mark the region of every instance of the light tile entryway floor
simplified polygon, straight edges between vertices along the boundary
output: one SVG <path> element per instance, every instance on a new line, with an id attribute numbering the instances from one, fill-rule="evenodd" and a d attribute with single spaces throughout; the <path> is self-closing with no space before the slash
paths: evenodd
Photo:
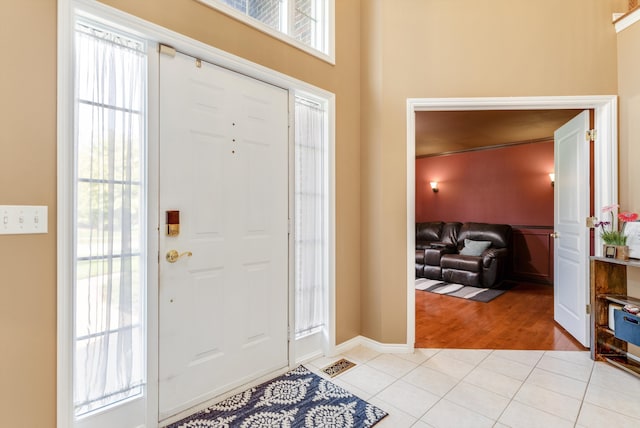
<path id="1" fill-rule="evenodd" d="M 601 362 L 593 363 L 588 352 L 570 351 L 462 350 L 458 349 L 418 349 L 412 354 L 381 354 L 360 345 L 342 355 L 331 358 L 318 358 L 304 366 L 328 379 L 320 370 L 341 357 L 357 363 L 355 367 L 335 377 L 332 381 L 389 413 L 375 428 L 430 427 L 460 428 L 465 427 L 512 427 L 516 428 L 539 427 L 549 428 L 560 427 L 640 427 L 640 379 Z"/>

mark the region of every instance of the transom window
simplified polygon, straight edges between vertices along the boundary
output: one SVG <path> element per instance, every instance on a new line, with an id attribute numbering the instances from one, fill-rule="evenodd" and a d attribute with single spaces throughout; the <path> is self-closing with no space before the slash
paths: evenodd
<path id="1" fill-rule="evenodd" d="M 333 63 L 333 0 L 198 0 L 198 1 L 221 11 L 252 26 L 284 40 Z"/>

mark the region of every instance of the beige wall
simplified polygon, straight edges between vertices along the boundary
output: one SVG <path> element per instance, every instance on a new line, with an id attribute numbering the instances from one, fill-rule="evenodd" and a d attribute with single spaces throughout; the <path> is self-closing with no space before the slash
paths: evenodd
<path id="1" fill-rule="evenodd" d="M 0 236 L 0 412 L 3 416 L 1 426 L 30 427 L 36 426 L 51 427 L 55 424 L 56 369 L 56 45 L 56 0 L 3 1 L 0 28 L 0 49 L 2 53 L 0 77 L 0 149 L 0 204 L 17 205 L 49 205 L 48 235 Z"/>
<path id="2" fill-rule="evenodd" d="M 412 0 L 370 0 L 362 3 L 362 27 L 370 37 L 362 37 L 362 57 L 381 66 L 375 72 L 381 79 L 370 79 L 369 87 L 373 94 L 363 93 L 369 100 L 362 105 L 362 275 L 362 334 L 380 342 L 403 343 L 406 339 L 406 262 L 406 97 L 481 97 L 504 96 L 592 95 L 617 93 L 616 36 L 611 20 L 614 4 L 625 7 L 627 3 L 596 0 L 548 0 L 532 1 L 495 0 L 479 1 Z"/>
<path id="3" fill-rule="evenodd" d="M 640 114 L 640 55 L 640 23 L 636 23 L 618 34 L 618 60 L 619 128 L 620 151 L 619 156 L 619 193 L 621 210 L 640 212 L 640 190 L 637 183 L 640 183 L 640 170 L 637 164 L 640 159 L 640 123 L 637 119 Z"/>
<path id="4" fill-rule="evenodd" d="M 620 142 L 619 167 L 620 190 L 619 195 L 621 210 L 627 211 L 640 212 L 640 170 L 637 163 L 640 158 L 640 123 L 637 119 L 640 115 L 640 55 L 640 23 L 636 23 L 618 34 L 618 69 L 619 101 L 619 138 Z M 640 299 L 640 269 L 631 267 L 628 271 L 628 294 Z M 635 355 L 640 355 L 640 348 L 630 345 L 630 349 Z"/>

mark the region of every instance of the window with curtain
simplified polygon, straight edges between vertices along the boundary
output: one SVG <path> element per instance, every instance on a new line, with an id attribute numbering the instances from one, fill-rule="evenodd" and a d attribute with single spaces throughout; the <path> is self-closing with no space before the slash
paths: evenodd
<path id="1" fill-rule="evenodd" d="M 208 5 L 225 11 L 221 5 L 229 6 L 249 18 L 265 25 L 309 47 L 329 56 L 329 33 L 330 29 L 329 20 L 329 0 L 199 0 Z"/>
<path id="2" fill-rule="evenodd" d="M 295 102 L 295 238 L 295 337 L 300 338 L 318 331 L 325 325 L 328 266 L 327 242 L 328 238 L 327 226 L 328 216 L 327 210 L 328 196 L 327 164 L 328 160 L 326 121 L 326 112 L 323 104 L 301 97 L 296 97 Z"/>
<path id="3" fill-rule="evenodd" d="M 74 401 L 75 415 L 80 416 L 142 394 L 145 377 L 145 349 L 144 306 L 146 267 L 145 247 L 146 237 L 145 205 L 146 89 L 146 49 L 144 43 L 109 30 L 98 28 L 91 24 L 77 23 L 75 31 L 75 185 L 74 212 L 75 216 L 74 323 Z"/>

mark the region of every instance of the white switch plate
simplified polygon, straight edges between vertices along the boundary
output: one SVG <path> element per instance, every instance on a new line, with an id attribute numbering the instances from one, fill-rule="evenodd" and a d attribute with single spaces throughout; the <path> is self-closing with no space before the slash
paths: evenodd
<path id="1" fill-rule="evenodd" d="M 35 234 L 48 233 L 48 206 L 20 206 L 0 205 L 0 235 L 15 234 Z"/>

